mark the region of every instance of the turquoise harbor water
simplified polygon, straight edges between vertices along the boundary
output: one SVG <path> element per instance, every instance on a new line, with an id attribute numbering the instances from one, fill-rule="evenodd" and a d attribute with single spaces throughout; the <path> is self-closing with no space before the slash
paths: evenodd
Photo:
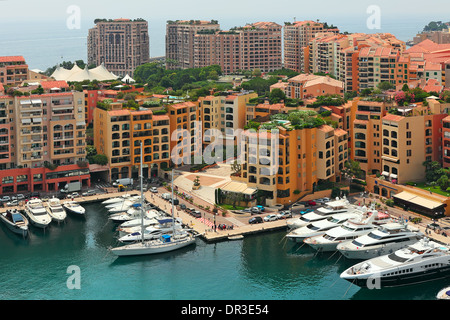
<path id="1" fill-rule="evenodd" d="M 2 224 L 0 229 L 0 300 L 237 300 L 435 300 L 436 293 L 449 283 L 437 282 L 400 288 L 376 290 L 361 289 L 339 278 L 339 274 L 354 263 L 336 254 L 316 254 L 311 248 L 284 241 L 285 232 L 281 231 L 247 237 L 243 240 L 222 242 L 211 244 L 198 239 L 196 245 L 179 251 L 154 256 L 126 257 L 117 258 L 108 251 L 108 247 L 116 245 L 115 224 L 107 220 L 107 211 L 99 204 L 86 205 L 87 215 L 85 219 L 68 216 L 66 223 L 59 226 L 53 223 L 46 233 L 31 226 L 30 238 L 26 239 L 12 233 Z M 69 266 L 78 266 L 80 270 L 80 289 L 68 289 L 67 282 L 72 273 L 66 273 Z"/>

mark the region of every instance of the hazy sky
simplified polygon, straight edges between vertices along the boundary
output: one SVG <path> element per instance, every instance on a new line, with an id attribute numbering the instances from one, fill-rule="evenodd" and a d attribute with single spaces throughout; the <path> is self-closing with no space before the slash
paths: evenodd
<path id="1" fill-rule="evenodd" d="M 385 32 L 392 33 L 403 41 L 410 40 L 431 21 L 450 21 L 450 9 L 449 0 L 292 0 L 141 0 L 0 0 L 0 55 L 24 55 L 33 68 L 45 69 L 62 61 L 86 60 L 87 48 L 86 40 L 88 29 L 93 27 L 95 18 L 113 19 L 118 18 L 143 18 L 149 22 L 150 52 L 152 57 L 165 55 L 165 28 L 167 20 L 218 20 L 222 30 L 259 21 L 272 21 L 282 25 L 286 22 L 295 20 L 318 20 L 337 26 L 341 31 L 370 33 Z M 374 5 L 380 8 L 380 29 L 371 29 L 366 26 L 371 13 L 367 13 L 367 9 Z M 72 12 L 67 11 L 72 5 L 80 9 L 80 28 L 66 28 Z"/>
<path id="2" fill-rule="evenodd" d="M 65 19 L 67 15 L 66 11 L 69 6 L 74 5 L 80 7 L 82 20 L 93 19 L 97 17 L 112 18 L 120 17 L 141 18 L 148 20 L 205 19 L 215 19 L 219 20 L 230 19 L 248 18 L 249 22 L 259 20 L 292 21 L 295 16 L 298 20 L 331 18 L 338 15 L 356 19 L 364 19 L 367 15 L 366 10 L 371 5 L 379 5 L 383 16 L 405 18 L 409 16 L 432 16 L 445 21 L 446 16 L 450 18 L 450 7 L 447 0 L 431 0 L 427 2 L 420 0 L 284 0 L 170 0 L 163 1 L 147 0 L 55 0 L 0 0 L 0 11 L 2 20 L 41 19 Z"/>

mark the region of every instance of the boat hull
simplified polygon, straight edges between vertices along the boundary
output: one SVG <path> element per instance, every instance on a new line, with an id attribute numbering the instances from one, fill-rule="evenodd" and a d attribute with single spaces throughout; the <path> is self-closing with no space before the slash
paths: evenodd
<path id="1" fill-rule="evenodd" d="M 362 277 L 355 278 L 349 277 L 347 278 L 340 276 L 351 283 L 363 288 L 368 288 L 372 289 L 377 288 L 395 287 L 404 286 L 422 283 L 439 280 L 445 279 L 450 277 L 450 266 L 447 266 L 440 269 L 436 269 L 427 271 L 416 272 L 408 274 L 404 274 L 400 275 L 378 278 L 374 276 L 369 279 L 369 275 Z"/>
<path id="2" fill-rule="evenodd" d="M 153 246 L 148 245 L 144 241 L 144 243 L 140 242 L 111 249 L 114 254 L 118 256 L 132 256 L 145 255 L 156 254 L 173 251 L 179 249 L 186 247 L 195 243 L 195 238 L 191 238 L 179 241 L 171 242 L 164 244 Z"/>
<path id="3" fill-rule="evenodd" d="M 357 249 L 345 249 L 345 244 L 339 245 L 338 244 L 337 248 L 341 253 L 341 254 L 348 259 L 361 260 L 365 260 L 375 258 L 387 254 L 391 253 L 395 251 L 403 248 L 417 241 L 416 239 L 415 241 L 398 243 L 399 244 L 393 244 L 388 247 L 382 245 L 376 246 L 370 249 L 363 249 L 365 248 Z"/>
<path id="4" fill-rule="evenodd" d="M 7 227 L 8 229 L 14 233 L 21 235 L 25 237 L 28 235 L 28 226 L 19 226 L 13 223 L 7 219 L 2 216 L 0 216 L 0 218 Z"/>
<path id="5" fill-rule="evenodd" d="M 85 216 L 85 211 L 78 211 L 70 209 L 66 207 L 64 207 L 64 209 L 68 214 L 72 214 L 78 216 Z"/>
<path id="6" fill-rule="evenodd" d="M 32 215 L 28 213 L 27 214 L 28 219 L 29 217 L 29 222 L 35 227 L 43 229 L 46 229 L 50 224 L 52 220 L 50 216 L 49 219 L 38 219 Z"/>

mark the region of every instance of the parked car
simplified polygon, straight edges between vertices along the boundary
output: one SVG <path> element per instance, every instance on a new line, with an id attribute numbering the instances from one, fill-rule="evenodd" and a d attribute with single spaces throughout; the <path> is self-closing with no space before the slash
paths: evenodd
<path id="1" fill-rule="evenodd" d="M 314 206 L 318 204 L 314 201 L 312 200 L 311 200 L 309 200 L 306 204 L 306 205 L 310 206 Z"/>
<path id="2" fill-rule="evenodd" d="M 314 210 L 309 208 L 309 209 L 302 210 L 300 213 L 302 215 L 306 214 L 307 213 L 315 211 Z"/>
<path id="3" fill-rule="evenodd" d="M 284 211 L 280 211 L 277 215 L 278 219 L 284 219 L 292 217 L 292 215 L 290 211 L 291 210 L 286 210 Z"/>
<path id="4" fill-rule="evenodd" d="M 249 224 L 252 224 L 263 223 L 263 219 L 259 216 L 256 216 L 249 219 Z"/>
<path id="5" fill-rule="evenodd" d="M 251 208 L 251 213 L 261 213 L 261 209 L 258 207 L 256 206 Z"/>
<path id="6" fill-rule="evenodd" d="M 278 220 L 277 215 L 275 214 L 270 214 L 264 217 L 264 221 L 274 221 Z"/>
<path id="7" fill-rule="evenodd" d="M 81 194 L 84 196 L 92 196 L 96 194 L 96 191 L 94 190 L 89 190 Z"/>
<path id="8" fill-rule="evenodd" d="M 156 187 L 152 187 L 151 186 L 150 191 L 154 193 L 158 193 L 158 189 Z"/>
<path id="9" fill-rule="evenodd" d="M 11 200 L 10 196 L 3 196 L 0 200 L 0 201 L 5 202 L 11 201 Z"/>
<path id="10" fill-rule="evenodd" d="M 24 200 L 25 198 L 26 197 L 22 194 L 17 194 L 16 199 L 20 201 L 20 200 Z"/>
<path id="11" fill-rule="evenodd" d="M 255 206 L 259 208 L 261 212 L 264 212 L 265 210 L 264 206 L 260 205 Z"/>
<path id="12" fill-rule="evenodd" d="M 19 201 L 17 200 L 13 200 L 8 202 L 7 201 L 6 205 L 11 207 L 13 206 L 17 206 L 19 205 Z"/>
<path id="13" fill-rule="evenodd" d="M 191 212 L 191 215 L 197 218 L 200 218 L 201 216 L 201 212 L 197 210 L 195 210 Z"/>
<path id="14" fill-rule="evenodd" d="M 74 192 L 69 196 L 72 198 L 76 198 L 80 196 L 78 192 Z"/>
<path id="15" fill-rule="evenodd" d="M 179 205 L 179 207 L 181 210 L 185 210 L 186 209 L 186 205 L 182 203 Z"/>

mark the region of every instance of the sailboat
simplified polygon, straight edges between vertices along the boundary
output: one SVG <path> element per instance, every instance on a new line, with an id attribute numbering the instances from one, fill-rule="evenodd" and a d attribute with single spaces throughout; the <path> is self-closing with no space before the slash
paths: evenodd
<path id="1" fill-rule="evenodd" d="M 142 237 L 140 241 L 130 244 L 113 248 L 110 249 L 116 256 L 126 256 L 147 255 L 173 251 L 195 243 L 196 239 L 189 233 L 183 230 L 184 231 L 177 230 L 174 223 L 173 226 L 173 230 L 172 234 L 162 234 L 158 239 L 145 241 L 144 236 L 144 226 L 143 228 L 144 210 L 142 205 L 141 208 L 141 233 Z M 141 196 L 141 203 L 144 204 L 143 185 L 142 160 L 142 144 L 141 142 L 140 163 Z M 174 215 L 174 211 L 173 180 L 174 172 L 172 169 L 172 219 Z"/>

